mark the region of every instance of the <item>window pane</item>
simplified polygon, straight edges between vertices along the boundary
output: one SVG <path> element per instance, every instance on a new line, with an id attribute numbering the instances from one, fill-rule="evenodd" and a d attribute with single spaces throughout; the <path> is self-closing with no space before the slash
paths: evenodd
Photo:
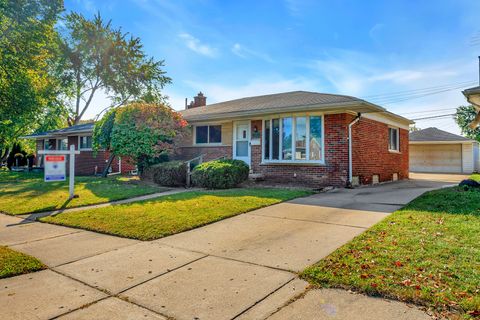
<path id="1" fill-rule="evenodd" d="M 306 160 L 306 118 L 304 117 L 297 117 L 296 119 L 295 136 L 295 159 L 298 160 Z"/>
<path id="2" fill-rule="evenodd" d="M 269 159 L 270 157 L 270 120 L 265 120 L 264 125 L 264 159 Z"/>
<path id="3" fill-rule="evenodd" d="M 80 139 L 80 149 L 88 149 L 92 148 L 92 137 L 90 136 L 81 136 Z"/>
<path id="4" fill-rule="evenodd" d="M 398 130 L 393 128 L 389 128 L 389 149 L 392 150 L 398 150 Z"/>
<path id="5" fill-rule="evenodd" d="M 310 119 L 310 127 L 309 156 L 309 160 L 322 160 L 322 125 L 321 116 L 311 116 Z"/>
<path id="6" fill-rule="evenodd" d="M 282 160 L 291 160 L 292 158 L 292 118 L 283 118 L 282 121 Z"/>
<path id="7" fill-rule="evenodd" d="M 209 143 L 221 143 L 221 127 L 220 125 L 216 125 L 214 126 L 210 126 L 209 129 Z"/>
<path id="8" fill-rule="evenodd" d="M 208 126 L 197 126 L 196 129 L 196 143 L 208 143 Z"/>
<path id="9" fill-rule="evenodd" d="M 236 144 L 236 156 L 239 157 L 248 157 L 248 141 L 237 141 Z"/>
<path id="10" fill-rule="evenodd" d="M 272 160 L 278 160 L 279 158 L 279 144 L 280 134 L 279 119 L 273 119 L 272 122 Z"/>
<path id="11" fill-rule="evenodd" d="M 66 138 L 64 139 L 59 140 L 58 145 L 58 149 L 61 150 L 68 150 L 68 139 Z"/>

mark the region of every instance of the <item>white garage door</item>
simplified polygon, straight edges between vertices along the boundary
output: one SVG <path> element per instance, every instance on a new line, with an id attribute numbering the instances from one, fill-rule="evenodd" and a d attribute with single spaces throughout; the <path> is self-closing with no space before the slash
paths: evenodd
<path id="1" fill-rule="evenodd" d="M 429 145 L 411 145 L 409 147 L 410 167 L 410 171 L 415 172 L 432 172 L 455 173 L 462 173 L 462 149 L 461 144 Z"/>

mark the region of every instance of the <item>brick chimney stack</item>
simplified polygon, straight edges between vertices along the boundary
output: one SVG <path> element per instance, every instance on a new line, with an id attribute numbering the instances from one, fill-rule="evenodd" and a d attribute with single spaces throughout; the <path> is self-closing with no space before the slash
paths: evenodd
<path id="1" fill-rule="evenodd" d="M 194 101 L 193 101 L 189 103 L 191 104 L 187 105 L 187 109 L 189 109 L 199 107 L 206 106 L 206 99 L 207 99 L 202 92 L 200 92 L 194 97 Z"/>

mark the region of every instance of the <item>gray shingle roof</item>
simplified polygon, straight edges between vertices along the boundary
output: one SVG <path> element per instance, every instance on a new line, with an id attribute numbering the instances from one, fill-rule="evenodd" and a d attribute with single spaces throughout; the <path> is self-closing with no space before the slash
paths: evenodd
<path id="1" fill-rule="evenodd" d="M 301 91 L 290 92 L 249 97 L 212 104 L 204 107 L 199 107 L 180 111 L 184 118 L 188 120 L 197 120 L 220 115 L 228 116 L 229 114 L 248 113 L 263 113 L 287 110 L 297 107 L 316 107 L 320 108 L 344 104 L 344 105 L 366 103 L 364 100 L 354 97 L 342 95 L 320 93 Z M 383 111 L 385 110 L 377 105 L 378 111 Z"/>
<path id="2" fill-rule="evenodd" d="M 95 123 L 92 122 L 88 123 L 71 126 L 66 128 L 41 132 L 25 136 L 23 137 L 26 138 L 30 138 L 46 136 L 53 136 L 70 135 L 76 133 L 88 132 L 92 132 L 93 130 L 94 124 Z"/>
<path id="3" fill-rule="evenodd" d="M 409 141 L 433 141 L 431 142 L 440 141 L 472 141 L 472 140 L 459 135 L 453 134 L 439 129 L 434 127 L 430 127 L 425 129 L 412 132 L 410 132 L 409 137 Z"/>

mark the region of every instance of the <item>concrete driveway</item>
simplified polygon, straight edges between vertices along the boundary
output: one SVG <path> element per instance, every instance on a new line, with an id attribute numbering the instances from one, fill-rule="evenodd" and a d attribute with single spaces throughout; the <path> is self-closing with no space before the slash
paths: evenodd
<path id="1" fill-rule="evenodd" d="M 321 259 L 394 211 L 426 191 L 451 184 L 453 179 L 438 178 L 425 180 L 420 179 L 360 188 L 352 190 L 343 189 L 299 199 L 257 210 L 190 231 L 150 242 L 142 242 L 40 223 L 23 223 L 19 218 L 0 215 L 0 243 L 39 258 L 49 266 L 48 270 L 26 275 L 0 280 L 0 319 L 7 319 L 139 319 L 312 319 L 389 319 L 430 319 L 424 312 L 401 303 L 351 294 L 340 290 L 307 290 L 308 284 L 298 278 L 297 272 Z"/>

